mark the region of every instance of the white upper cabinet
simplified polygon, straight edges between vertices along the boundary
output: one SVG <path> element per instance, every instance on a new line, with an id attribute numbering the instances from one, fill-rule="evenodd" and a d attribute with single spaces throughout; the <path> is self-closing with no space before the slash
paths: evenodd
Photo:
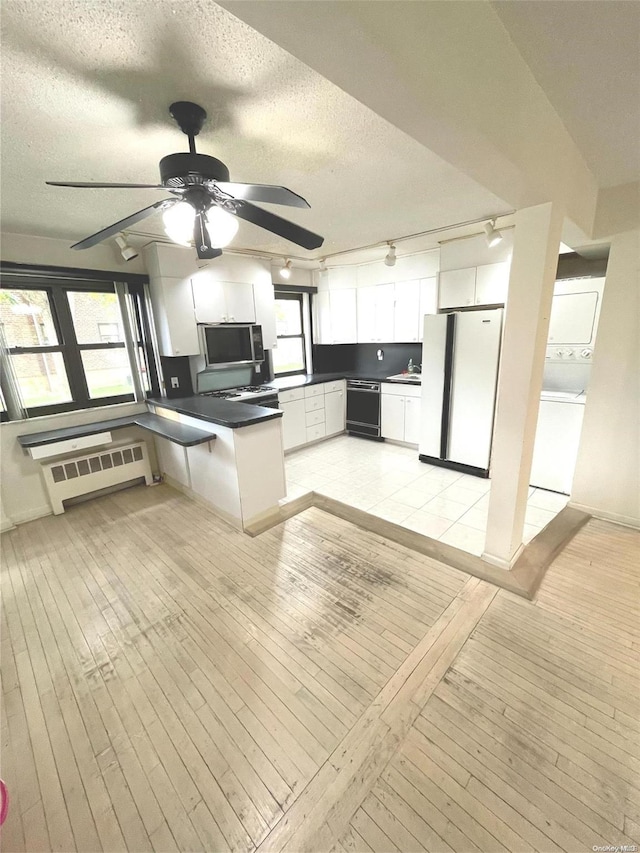
<path id="1" fill-rule="evenodd" d="M 430 278 L 421 279 L 419 285 L 420 289 L 419 312 L 419 335 L 418 340 L 423 341 L 424 316 L 427 314 L 436 314 L 438 309 L 438 300 L 437 277 L 428 277 Z"/>
<path id="2" fill-rule="evenodd" d="M 596 313 L 598 301 L 598 293 L 594 291 L 559 294 L 554 295 L 551 310 L 548 339 L 549 344 L 565 344 L 582 345 L 591 343 L 595 327 Z"/>
<path id="3" fill-rule="evenodd" d="M 444 271 L 439 274 L 439 308 L 442 309 L 467 307 L 475 305 L 476 267 Z"/>
<path id="4" fill-rule="evenodd" d="M 392 342 L 394 338 L 394 307 L 395 297 L 393 283 L 368 287 L 361 287 L 356 291 L 357 297 L 357 342 Z"/>
<path id="5" fill-rule="evenodd" d="M 154 315 L 157 329 L 160 354 L 168 357 L 198 355 L 200 350 L 194 311 L 193 299 L 190 279 L 163 277 L 150 279 L 150 289 Z"/>
<path id="6" fill-rule="evenodd" d="M 313 315 L 314 333 L 314 342 L 317 344 L 332 344 L 331 329 L 332 325 L 331 320 L 330 293 L 326 290 L 320 290 L 313 296 L 314 317 Z"/>
<path id="7" fill-rule="evenodd" d="M 507 296 L 509 281 L 510 263 L 504 262 L 478 266 L 476 274 L 475 305 L 482 305 L 505 304 Z"/>
<path id="8" fill-rule="evenodd" d="M 249 283 L 219 281 L 210 270 L 202 270 L 191 278 L 196 321 L 200 323 L 252 323 L 256 321 L 253 286 Z"/>
<path id="9" fill-rule="evenodd" d="M 376 286 L 372 287 L 362 287 L 357 290 L 357 342 L 372 342 L 376 340 Z"/>
<path id="10" fill-rule="evenodd" d="M 331 331 L 331 343 L 356 343 L 357 336 L 356 290 L 351 288 L 331 290 L 329 296 Z"/>
<path id="11" fill-rule="evenodd" d="M 393 341 L 398 342 L 415 342 L 419 341 L 420 309 L 420 282 L 416 280 L 396 283 L 395 288 L 394 334 Z"/>
<path id="12" fill-rule="evenodd" d="M 255 322 L 262 327 L 263 345 L 265 349 L 272 349 L 277 346 L 276 324 L 275 313 L 275 294 L 272 282 L 267 279 L 263 279 L 253 284 L 253 294 L 255 309 Z"/>

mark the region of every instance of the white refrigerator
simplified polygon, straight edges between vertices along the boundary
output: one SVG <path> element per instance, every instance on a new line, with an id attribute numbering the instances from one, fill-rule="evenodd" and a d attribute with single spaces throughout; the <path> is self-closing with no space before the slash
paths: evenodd
<path id="1" fill-rule="evenodd" d="M 422 355 L 420 460 L 486 477 L 489 472 L 501 340 L 503 308 L 425 316 Z"/>

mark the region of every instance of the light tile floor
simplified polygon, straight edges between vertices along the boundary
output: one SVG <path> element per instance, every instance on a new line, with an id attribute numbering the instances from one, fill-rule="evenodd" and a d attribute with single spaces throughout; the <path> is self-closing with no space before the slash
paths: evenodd
<path id="1" fill-rule="evenodd" d="M 419 462 L 416 449 L 387 443 L 379 443 L 344 435 L 287 454 L 286 461 L 288 498 L 293 498 L 313 490 L 474 554 L 481 555 L 484 544 L 491 481 Z M 530 488 L 525 520 L 524 539 L 529 542 L 566 504 L 569 497 L 540 489 Z"/>

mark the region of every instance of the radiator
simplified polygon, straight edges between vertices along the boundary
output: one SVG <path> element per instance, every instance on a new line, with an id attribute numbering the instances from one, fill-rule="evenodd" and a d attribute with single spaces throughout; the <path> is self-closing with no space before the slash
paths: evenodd
<path id="1" fill-rule="evenodd" d="M 60 514 L 64 512 L 63 502 L 70 498 L 80 496 L 112 486 L 143 478 L 148 486 L 153 482 L 147 447 L 144 441 L 113 447 L 108 450 L 73 457 L 42 465 L 42 471 L 46 487 L 54 514 Z"/>

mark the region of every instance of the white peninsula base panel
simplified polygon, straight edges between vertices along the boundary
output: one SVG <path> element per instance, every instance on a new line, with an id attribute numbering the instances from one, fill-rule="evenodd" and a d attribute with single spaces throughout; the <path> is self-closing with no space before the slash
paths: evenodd
<path id="1" fill-rule="evenodd" d="M 154 411 L 163 417 L 210 432 L 216 438 L 210 442 L 185 448 L 161 438 L 155 437 L 158 460 L 161 471 L 170 484 L 210 505 L 220 516 L 235 526 L 244 529 L 278 507 L 278 503 L 286 494 L 281 418 L 233 429 L 208 422 L 156 406 Z"/>

